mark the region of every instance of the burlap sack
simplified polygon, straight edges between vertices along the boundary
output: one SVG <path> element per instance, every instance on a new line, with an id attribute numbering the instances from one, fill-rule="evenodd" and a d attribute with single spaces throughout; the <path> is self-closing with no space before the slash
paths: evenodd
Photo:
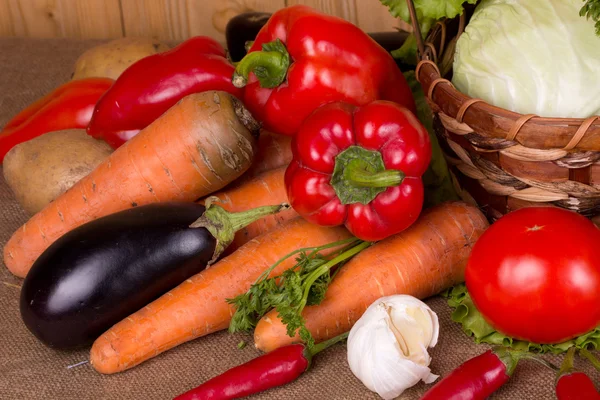
<path id="1" fill-rule="evenodd" d="M 195 386 L 219 373 L 259 355 L 252 345 L 251 337 L 218 333 L 184 344 L 124 373 L 108 376 L 99 375 L 88 364 L 73 368 L 67 367 L 87 359 L 88 351 L 61 352 L 48 349 L 34 338 L 21 322 L 18 307 L 21 280 L 14 277 L 1 264 L 0 269 L 0 399 L 71 399 L 75 400 L 122 399 L 168 399 Z M 0 39 L 0 126 L 31 102 L 69 79 L 75 59 L 85 50 L 99 42 L 95 41 Z M 370 392 L 353 375 L 347 366 L 345 345 L 341 344 L 317 356 L 312 369 L 294 383 L 254 397 L 264 399 L 378 399 L 377 395 Z M 428 304 L 439 314 L 441 328 L 439 344 L 432 351 L 433 361 L 431 367 L 434 373 L 444 375 L 464 361 L 486 350 L 486 346 L 476 346 L 450 319 L 450 309 L 441 298 L 428 299 Z M 523 362 L 510 382 L 495 395 L 495 399 L 536 400 L 554 398 L 552 372 L 530 362 Z M 3 246 L 15 230 L 26 221 L 27 216 L 15 201 L 4 180 L 0 177 L 0 242 Z M 423 383 L 402 394 L 401 399 L 417 399 L 427 389 Z M 586 369 L 598 384 L 600 376 L 586 365 Z M 237 345 L 242 339 L 250 344 L 240 351 Z M 550 357 L 556 364 L 561 360 Z"/>

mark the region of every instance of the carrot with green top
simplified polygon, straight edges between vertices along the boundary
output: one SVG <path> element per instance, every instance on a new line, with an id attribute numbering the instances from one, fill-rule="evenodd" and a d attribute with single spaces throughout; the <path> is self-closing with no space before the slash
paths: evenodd
<path id="1" fill-rule="evenodd" d="M 348 231 L 342 227 L 328 228 L 311 224 L 300 218 L 296 218 L 250 241 L 228 256 L 222 259 L 208 269 L 194 276 L 161 297 L 115 325 L 96 340 L 91 349 L 90 362 L 97 371 L 106 374 L 121 372 L 183 343 L 227 328 L 234 312 L 234 307 L 226 301 L 247 291 L 250 287 L 268 268 L 291 252 L 297 252 L 299 248 L 325 247 L 329 251 L 335 251 L 340 241 L 346 242 L 353 239 Z M 295 258 L 291 257 L 280 263 L 269 274 L 276 275 L 293 266 Z"/>
<path id="2" fill-rule="evenodd" d="M 428 210 L 407 230 L 376 243 L 357 254 L 340 269 L 328 288 L 323 301 L 317 305 L 307 306 L 300 310 L 305 327 L 317 343 L 328 339 L 349 330 L 369 306 L 378 298 L 395 294 L 407 294 L 422 299 L 439 293 L 447 288 L 464 281 L 465 266 L 472 247 L 487 227 L 488 223 L 483 214 L 475 207 L 459 202 L 445 203 Z M 258 349 L 268 352 L 301 339 L 299 332 L 293 337 L 288 335 L 289 329 L 278 316 L 278 312 L 274 310 L 266 314 L 258 323 L 254 332 L 255 345 Z"/>

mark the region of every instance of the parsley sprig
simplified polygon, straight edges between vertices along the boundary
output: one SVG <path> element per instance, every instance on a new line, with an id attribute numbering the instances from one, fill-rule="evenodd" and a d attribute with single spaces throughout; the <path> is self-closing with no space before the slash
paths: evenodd
<path id="1" fill-rule="evenodd" d="M 324 299 L 326 291 L 333 277 L 331 273 L 332 268 L 346 261 L 372 244 L 355 238 L 351 238 L 316 247 L 302 248 L 290 253 L 282 258 L 261 274 L 247 292 L 227 301 L 235 306 L 236 310 L 232 318 L 229 328 L 229 332 L 250 331 L 255 327 L 261 317 L 273 309 L 277 310 L 278 316 L 286 326 L 287 333 L 291 338 L 298 332 L 303 342 L 310 348 L 314 345 L 314 340 L 311 334 L 305 326 L 305 321 L 301 314 L 306 305 L 317 305 Z M 270 277 L 273 270 L 283 262 L 293 256 L 297 256 L 295 266 L 284 271 L 281 275 Z M 327 256 L 323 255 L 323 251 L 338 247 L 342 248 Z"/>

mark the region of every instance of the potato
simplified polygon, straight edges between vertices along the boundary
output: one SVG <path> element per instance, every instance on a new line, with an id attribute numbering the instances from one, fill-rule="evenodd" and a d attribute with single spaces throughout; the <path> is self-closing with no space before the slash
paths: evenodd
<path id="1" fill-rule="evenodd" d="M 82 178 L 90 173 L 101 162 L 111 154 L 113 150 L 107 143 L 93 138 L 82 129 L 71 129 L 47 133 L 31 140 L 20 144 L 11 149 L 5 157 L 3 164 L 3 173 L 6 181 L 14 193 L 17 200 L 26 211 L 33 214 L 39 211 Z"/>
<path id="2" fill-rule="evenodd" d="M 157 40 L 149 38 L 131 37 L 124 37 L 112 41 L 92 48 L 83 53 L 78 59 L 75 64 L 75 70 L 72 77 L 73 80 L 91 77 L 105 77 L 117 79 L 124 70 L 137 61 L 147 56 L 168 50 L 169 46 Z"/>

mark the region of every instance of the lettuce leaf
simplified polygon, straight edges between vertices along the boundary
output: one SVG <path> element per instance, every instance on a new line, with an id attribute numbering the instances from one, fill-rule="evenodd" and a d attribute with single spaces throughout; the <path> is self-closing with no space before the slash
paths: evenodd
<path id="1" fill-rule="evenodd" d="M 414 71 L 407 71 L 404 75 L 412 91 L 417 109 L 417 117 L 428 131 L 432 149 L 432 158 L 429 166 L 423 177 L 425 192 L 424 208 L 430 207 L 445 201 L 459 200 L 450 176 L 447 164 L 433 127 L 433 114 L 427 103 L 424 93 L 421 86 L 416 79 Z"/>
<path id="2" fill-rule="evenodd" d="M 452 320 L 461 324 L 464 332 L 469 336 L 473 337 L 476 343 L 485 343 L 493 345 L 499 345 L 511 347 L 517 350 L 529 351 L 541 353 L 550 353 L 559 354 L 567 351 L 569 347 L 599 349 L 600 347 L 600 327 L 593 330 L 572 340 L 557 344 L 540 344 L 511 338 L 498 332 L 485 321 L 481 314 L 475 307 L 465 285 L 462 284 L 449 289 L 442 295 L 448 298 L 448 304 L 454 309 L 451 316 Z"/>
<path id="3" fill-rule="evenodd" d="M 466 1 L 470 4 L 475 4 L 478 0 L 413 0 L 419 21 L 423 18 L 427 18 L 435 20 L 439 20 L 443 18 L 453 18 L 463 13 L 463 5 Z M 379 0 L 383 5 L 388 7 L 391 14 L 395 17 L 400 18 L 406 22 L 411 23 L 407 2 L 406 0 Z"/>
<path id="4" fill-rule="evenodd" d="M 414 0 L 415 9 L 419 23 L 420 30 L 423 37 L 426 37 L 430 30 L 437 20 L 445 18 L 453 18 L 461 14 L 464 10 L 463 5 L 466 1 L 471 4 L 475 4 L 477 0 Z M 416 42 L 414 35 L 410 35 L 401 48 L 391 53 L 394 57 L 401 60 L 405 63 L 411 65 L 416 65 L 417 62 L 416 57 L 417 49 Z M 399 18 L 410 24 L 412 23 L 406 0 L 380 0 L 381 3 L 388 8 L 393 17 Z"/>

